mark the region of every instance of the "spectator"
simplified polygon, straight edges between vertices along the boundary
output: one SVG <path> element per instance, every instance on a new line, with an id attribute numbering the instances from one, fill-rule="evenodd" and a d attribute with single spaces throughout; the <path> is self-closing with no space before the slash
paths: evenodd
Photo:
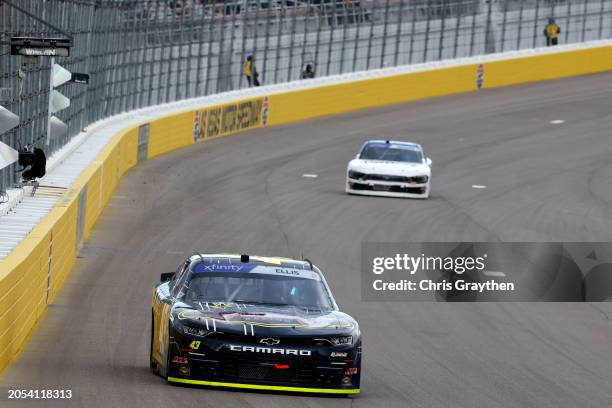
<path id="1" fill-rule="evenodd" d="M 249 86 L 260 86 L 259 77 L 253 58 L 250 54 L 247 58 L 245 65 L 244 73 L 247 79 Z"/>
<path id="2" fill-rule="evenodd" d="M 253 61 L 253 57 L 250 55 L 247 57 L 244 69 L 244 73 L 248 83 L 249 87 L 252 86 L 252 82 L 253 66 L 254 68 Z"/>
<path id="3" fill-rule="evenodd" d="M 312 66 L 311 64 L 307 64 L 302 74 L 302 79 L 311 79 L 315 78 L 315 74 L 312 68 Z"/>
<path id="4" fill-rule="evenodd" d="M 553 46 L 558 45 L 558 36 L 561 31 L 559 27 L 553 18 L 549 18 L 548 23 L 544 29 L 544 33 L 546 40 L 547 46 Z"/>

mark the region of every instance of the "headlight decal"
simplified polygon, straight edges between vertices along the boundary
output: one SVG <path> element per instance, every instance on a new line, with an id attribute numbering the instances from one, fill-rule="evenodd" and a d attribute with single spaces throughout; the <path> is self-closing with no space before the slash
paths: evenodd
<path id="1" fill-rule="evenodd" d="M 348 177 L 352 179 L 363 179 L 365 176 L 365 174 L 357 171 L 351 170 L 349 170 L 348 173 Z"/>
<path id="2" fill-rule="evenodd" d="M 334 337 L 330 338 L 331 343 L 335 345 L 343 345 L 352 344 L 353 340 L 353 336 L 341 336 L 339 337 Z"/>

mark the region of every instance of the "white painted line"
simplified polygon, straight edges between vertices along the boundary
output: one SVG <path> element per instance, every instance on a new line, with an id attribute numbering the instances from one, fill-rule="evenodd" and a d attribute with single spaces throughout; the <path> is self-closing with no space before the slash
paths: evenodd
<path id="1" fill-rule="evenodd" d="M 484 189 L 488 187 L 484 185 L 479 185 L 475 184 L 471 186 L 473 187 L 471 188 L 478 189 Z"/>
<path id="2" fill-rule="evenodd" d="M 316 174 L 310 174 L 306 173 L 308 174 L 303 174 L 303 177 L 308 178 L 316 178 L 319 176 Z"/>
<path id="3" fill-rule="evenodd" d="M 507 275 L 503 272 L 499 271 L 484 271 L 483 269 L 482 273 L 487 276 L 496 277 L 504 277 Z"/>
<path id="4" fill-rule="evenodd" d="M 565 123 L 565 120 L 554 120 L 550 121 L 550 124 L 555 124 L 553 125 L 561 124 Z"/>

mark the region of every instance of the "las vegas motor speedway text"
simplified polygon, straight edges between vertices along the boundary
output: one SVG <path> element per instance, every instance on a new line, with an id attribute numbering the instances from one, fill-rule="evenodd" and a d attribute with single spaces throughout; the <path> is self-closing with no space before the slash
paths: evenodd
<path id="1" fill-rule="evenodd" d="M 403 279 L 395 282 L 385 282 L 381 280 L 373 280 L 373 286 L 374 290 L 381 291 L 448 291 L 452 290 L 465 291 L 476 291 L 480 293 L 487 291 L 514 291 L 515 287 L 514 283 L 510 282 L 496 282 L 492 280 L 481 282 L 470 282 L 463 280 L 457 280 L 453 282 L 443 280 L 438 282 L 430 280 L 421 280 L 417 282 L 407 279 Z"/>

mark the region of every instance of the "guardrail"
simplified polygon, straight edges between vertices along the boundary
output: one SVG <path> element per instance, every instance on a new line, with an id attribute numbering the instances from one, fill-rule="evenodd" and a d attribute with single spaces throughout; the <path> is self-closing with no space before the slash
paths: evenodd
<path id="1" fill-rule="evenodd" d="M 52 303 L 75 262 L 78 249 L 89 236 L 98 218 L 123 175 L 140 162 L 182 147 L 256 128 L 283 124 L 395 103 L 529 82 L 553 79 L 612 70 L 612 44 L 606 43 L 570 50 L 544 51 L 528 56 L 506 55 L 421 66 L 382 70 L 329 79 L 322 83 L 304 81 L 294 86 L 261 88 L 248 97 L 237 91 L 232 101 L 213 103 L 130 125 L 127 129 L 117 131 L 110 141 L 61 196 L 51 210 L 9 256 L 0 261 L 0 373 L 17 356 L 46 310 L 47 304 Z"/>

